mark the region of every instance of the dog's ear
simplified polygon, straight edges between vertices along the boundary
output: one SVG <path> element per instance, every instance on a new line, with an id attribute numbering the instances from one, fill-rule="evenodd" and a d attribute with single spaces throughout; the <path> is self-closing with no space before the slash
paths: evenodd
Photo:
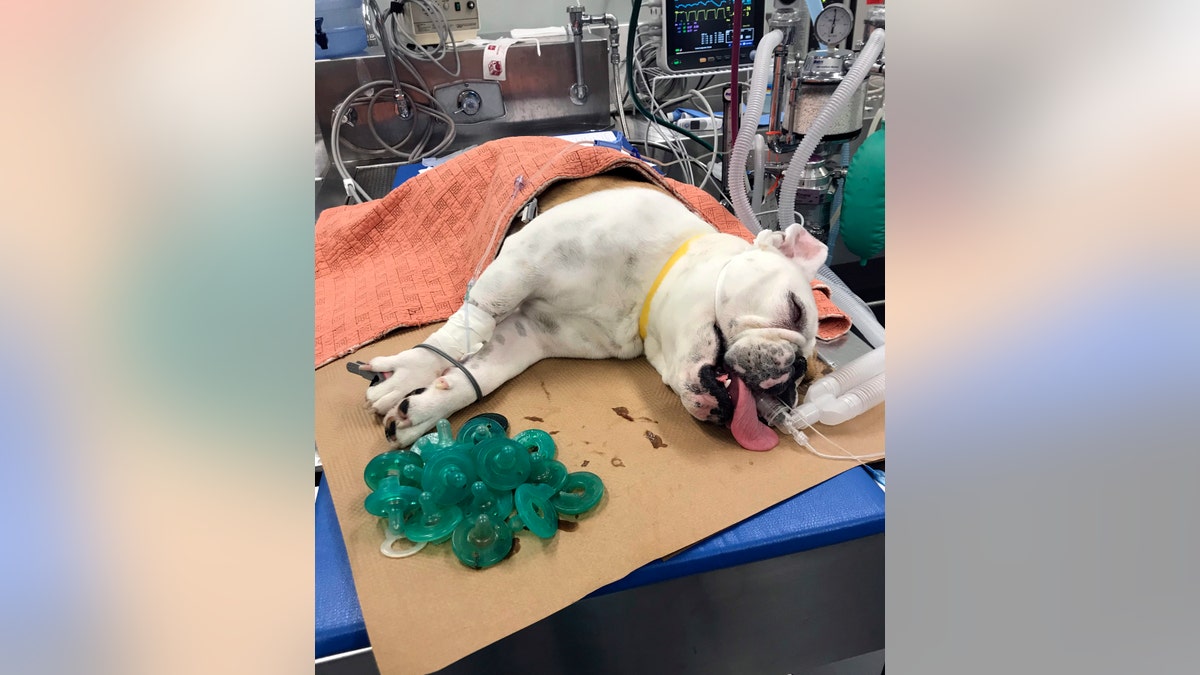
<path id="1" fill-rule="evenodd" d="M 778 246 L 781 252 L 796 263 L 803 271 L 806 279 L 812 280 L 821 266 L 826 262 L 828 251 L 827 246 L 815 238 L 801 224 L 793 224 L 781 235 L 782 241 Z"/>

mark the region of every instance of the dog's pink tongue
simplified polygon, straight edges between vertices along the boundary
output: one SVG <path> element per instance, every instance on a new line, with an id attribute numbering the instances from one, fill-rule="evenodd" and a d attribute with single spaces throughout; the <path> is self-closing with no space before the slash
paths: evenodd
<path id="1" fill-rule="evenodd" d="M 778 436 L 774 430 L 759 421 L 754 397 L 748 386 L 736 374 L 730 373 L 732 384 L 729 390 L 735 408 L 730 428 L 733 435 L 741 446 L 751 451 L 767 451 L 775 447 L 779 441 Z"/>

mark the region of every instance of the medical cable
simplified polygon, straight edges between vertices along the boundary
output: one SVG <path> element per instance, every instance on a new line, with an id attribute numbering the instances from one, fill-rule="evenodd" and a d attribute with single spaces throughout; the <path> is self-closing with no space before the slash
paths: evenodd
<path id="1" fill-rule="evenodd" d="M 660 102 L 660 106 L 667 107 L 688 101 L 694 96 L 690 93 L 669 100 Z M 702 93 L 713 90 L 722 89 L 728 86 L 727 83 L 719 83 L 714 85 L 704 86 L 694 90 Z M 750 86 L 748 82 L 739 82 L 739 89 L 748 91 Z"/>
<path id="2" fill-rule="evenodd" d="M 611 68 L 613 80 L 613 90 L 615 106 L 618 112 L 620 129 L 623 135 L 627 138 L 631 135 L 626 117 L 624 105 L 624 96 L 622 92 L 622 79 L 620 76 L 620 64 L 612 64 Z"/>
<path id="3" fill-rule="evenodd" d="M 425 343 L 414 345 L 414 348 L 421 348 L 432 352 L 442 357 L 464 373 L 472 387 L 476 396 L 476 401 L 480 400 L 483 396 L 480 386 L 475 378 L 464 365 L 463 363 L 458 360 L 453 358 L 445 352 L 432 345 Z"/>
<path id="4" fill-rule="evenodd" d="M 878 453 L 870 455 L 855 455 L 829 438 L 813 425 L 805 422 L 799 410 L 776 398 L 774 405 L 766 398 L 757 400 L 757 406 L 760 414 L 768 424 L 777 428 L 792 436 L 795 441 L 818 457 L 837 460 L 851 459 L 861 464 L 883 458 L 885 453 Z M 813 448 L 804 430 L 810 430 L 844 453 L 844 457 L 823 453 Z M 858 391 L 854 390 L 853 394 L 858 397 Z M 882 393 L 882 384 L 878 389 Z M 866 409 L 874 406 L 877 402 Z"/>
<path id="5" fill-rule="evenodd" d="M 712 143 L 715 148 L 718 144 L 719 133 L 716 122 L 716 117 L 711 106 L 705 98 L 699 91 L 693 89 L 689 91 L 696 100 L 700 102 L 704 110 L 712 121 L 711 125 L 712 131 Z M 718 153 L 712 152 L 705 178 L 696 186 L 702 189 L 706 183 L 713 179 L 713 172 L 716 162 Z M 714 180 L 714 186 L 718 184 Z"/>
<path id="6" fill-rule="evenodd" d="M 838 444 L 814 427 L 808 428 L 826 441 L 842 452 L 846 456 L 839 456 L 823 453 L 815 449 L 807 438 L 803 431 L 798 431 L 798 433 L 804 440 L 801 444 L 816 456 L 826 459 L 839 460 L 853 460 L 866 467 L 866 462 L 876 461 L 885 457 L 885 453 L 876 453 L 869 455 L 856 455 L 850 452 L 842 446 Z"/>
<path id="7" fill-rule="evenodd" d="M 626 74 L 630 95 L 638 112 L 651 121 L 682 134 L 699 144 L 706 150 L 710 152 L 715 151 L 714 147 L 692 133 L 665 120 L 657 117 L 645 108 L 637 94 L 633 76 L 634 45 L 636 36 L 642 0 L 632 0 L 632 10 L 629 24 L 632 28 L 631 33 L 633 37 L 627 40 L 627 55 Z"/>
<path id="8" fill-rule="evenodd" d="M 431 20 L 438 38 L 438 43 L 430 49 L 421 45 L 415 35 L 409 32 L 408 28 L 395 12 L 390 10 L 387 15 L 391 20 L 391 32 L 394 37 L 400 38 L 396 43 L 394 48 L 404 55 L 415 60 L 429 61 L 451 77 L 458 77 L 461 72 L 461 59 L 454 36 L 447 19 L 440 6 L 429 0 L 405 0 L 404 4 L 411 5 L 423 10 Z M 455 66 L 452 72 L 441 63 L 448 51 L 454 54 Z"/>
<path id="9" fill-rule="evenodd" d="M 356 203 L 372 200 L 371 196 L 350 176 L 341 155 L 341 143 L 346 141 L 341 136 L 340 128 L 345 121 L 346 111 L 353 104 L 364 102 L 358 99 L 364 92 L 376 88 L 383 88 L 365 99 L 368 104 L 378 100 L 378 96 L 390 89 L 392 83 L 388 80 L 375 80 L 359 86 L 346 97 L 333 111 L 331 123 L 331 162 L 341 177 L 348 196 Z M 378 149 L 380 153 L 389 152 L 407 162 L 417 161 L 421 157 L 438 154 L 454 141 L 455 133 L 452 119 L 443 113 L 423 105 L 414 103 L 415 108 L 428 115 L 434 120 L 446 122 L 447 128 L 441 141 L 433 149 L 425 150 L 423 141 L 412 151 L 406 153 L 399 150 L 400 145 L 411 137 L 411 133 L 399 144 Z M 368 125 L 378 140 L 378 134 L 369 121 Z M 415 86 L 401 83 L 402 87 L 417 90 Z"/>
<path id="10" fill-rule="evenodd" d="M 658 127 L 651 126 L 646 129 L 647 141 L 650 137 L 652 130 L 657 131 L 656 136 L 662 144 L 668 146 L 672 155 L 678 159 L 689 156 L 684 140 L 673 134 L 663 131 L 658 131 Z M 654 95 L 653 87 L 648 79 L 644 65 L 639 62 L 636 64 L 636 72 L 646 90 L 650 92 L 649 101 L 651 113 L 656 116 L 661 115 L 666 116 L 666 110 L 659 104 Z M 695 178 L 690 165 L 685 165 L 681 167 L 686 182 L 695 184 Z"/>

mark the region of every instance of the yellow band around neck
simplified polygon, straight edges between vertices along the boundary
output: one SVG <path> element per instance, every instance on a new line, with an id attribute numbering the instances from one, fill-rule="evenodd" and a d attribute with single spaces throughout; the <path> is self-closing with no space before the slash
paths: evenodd
<path id="1" fill-rule="evenodd" d="M 663 266 L 648 292 L 640 314 L 639 323 L 639 335 L 642 340 L 646 339 L 651 302 L 657 290 L 667 274 L 678 261 L 687 251 L 690 244 L 705 235 L 701 234 L 690 238 L 681 245 L 670 257 Z"/>

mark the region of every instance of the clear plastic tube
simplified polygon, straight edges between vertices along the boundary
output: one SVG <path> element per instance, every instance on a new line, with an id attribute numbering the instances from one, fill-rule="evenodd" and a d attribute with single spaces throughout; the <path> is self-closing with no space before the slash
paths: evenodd
<path id="1" fill-rule="evenodd" d="M 757 234 L 761 229 L 750 202 L 745 177 L 750 150 L 754 143 L 764 103 L 766 88 L 770 80 L 769 71 L 774 58 L 774 51 L 782 42 L 784 36 L 781 30 L 776 29 L 764 36 L 757 46 L 746 110 L 742 119 L 728 165 L 730 174 L 726 179 L 734 212 L 751 233 Z M 789 223 L 793 216 L 788 215 Z"/>
<path id="2" fill-rule="evenodd" d="M 794 153 L 781 183 L 779 195 L 779 229 L 784 230 L 795 222 L 792 213 L 804 166 L 809 160 L 830 125 L 844 106 L 848 104 L 854 93 L 866 78 L 883 48 L 885 31 L 877 28 L 871 35 L 863 49 L 856 58 L 854 63 L 827 103 L 810 125 L 803 139 Z"/>
<path id="3" fill-rule="evenodd" d="M 849 316 L 853 324 L 860 332 L 871 346 L 876 347 L 884 346 L 885 340 L 885 330 L 866 303 L 849 289 L 842 280 L 826 266 L 822 266 L 817 273 L 817 278 L 825 282 L 830 287 L 830 298 L 832 302 Z"/>
<path id="4" fill-rule="evenodd" d="M 804 398 L 804 402 L 816 402 L 840 396 L 862 383 L 884 372 L 885 364 L 885 347 L 881 346 L 833 371 L 832 373 L 817 380 L 810 385 Z"/>

